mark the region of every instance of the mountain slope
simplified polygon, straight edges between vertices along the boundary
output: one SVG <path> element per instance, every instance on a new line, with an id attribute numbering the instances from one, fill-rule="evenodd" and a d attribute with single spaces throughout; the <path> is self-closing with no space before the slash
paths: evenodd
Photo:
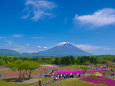
<path id="1" fill-rule="evenodd" d="M 0 56 L 21 56 L 23 55 L 13 50 L 7 49 L 0 49 Z"/>
<path id="2" fill-rule="evenodd" d="M 54 47 L 47 50 L 38 52 L 39 53 L 34 53 L 34 55 L 43 56 L 66 56 L 70 55 L 75 56 L 88 56 L 93 54 L 91 54 L 86 52 L 78 48 L 72 44 L 68 42 L 63 42 Z"/>

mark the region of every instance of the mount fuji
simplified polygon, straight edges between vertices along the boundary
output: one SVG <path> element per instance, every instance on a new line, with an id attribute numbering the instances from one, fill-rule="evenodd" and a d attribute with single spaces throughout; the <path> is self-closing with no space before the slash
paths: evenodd
<path id="1" fill-rule="evenodd" d="M 76 56 L 88 56 L 93 55 L 89 53 L 85 51 L 84 51 L 77 47 L 73 44 L 68 42 L 63 42 L 54 47 L 44 51 L 36 52 L 38 53 L 34 53 L 28 54 L 30 53 L 25 53 L 25 55 L 36 56 L 71 56 L 69 55 Z"/>

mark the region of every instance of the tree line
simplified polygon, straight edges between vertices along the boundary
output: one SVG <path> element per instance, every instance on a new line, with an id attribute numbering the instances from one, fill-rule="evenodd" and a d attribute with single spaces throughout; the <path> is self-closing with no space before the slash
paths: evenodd
<path id="1" fill-rule="evenodd" d="M 106 64 L 110 62 L 115 62 L 115 56 L 111 55 L 101 55 L 99 56 L 81 56 L 75 57 L 71 56 L 57 57 L 20 57 L 6 56 L 0 56 L 0 65 L 5 64 L 7 65 L 9 62 L 14 62 L 18 60 L 27 61 L 31 61 L 36 62 L 40 64 L 49 64 L 64 65 L 86 65 L 95 64 L 93 65 L 98 64 Z"/>

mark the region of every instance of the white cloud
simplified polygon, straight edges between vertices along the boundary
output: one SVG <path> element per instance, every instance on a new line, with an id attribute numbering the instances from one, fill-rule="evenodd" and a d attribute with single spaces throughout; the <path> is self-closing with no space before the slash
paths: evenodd
<path id="1" fill-rule="evenodd" d="M 18 47 L 11 49 L 21 53 L 27 52 L 28 53 L 34 53 L 39 51 L 40 50 L 28 49 L 24 47 Z"/>
<path id="2" fill-rule="evenodd" d="M 29 13 L 28 15 L 22 16 L 23 19 L 27 19 L 29 17 Z"/>
<path id="3" fill-rule="evenodd" d="M 98 46 L 89 45 L 85 44 L 77 44 L 76 46 L 81 49 L 84 50 L 100 50 L 98 49 L 106 50 L 110 50 L 110 48 Z"/>
<path id="4" fill-rule="evenodd" d="M 44 47 L 42 48 L 47 49 L 49 47 Z"/>
<path id="5" fill-rule="evenodd" d="M 56 7 L 55 3 L 51 2 L 52 1 L 42 0 L 26 0 L 25 4 L 26 6 L 27 7 L 23 10 L 27 12 L 27 15 L 22 17 L 25 19 L 30 17 L 32 19 L 30 20 L 37 21 L 42 17 L 47 16 L 51 16 L 52 15 L 50 11 L 54 9 Z"/>
<path id="6" fill-rule="evenodd" d="M 31 45 L 27 43 L 27 44 L 24 45 L 29 46 Z"/>
<path id="7" fill-rule="evenodd" d="M 91 25 L 95 27 L 100 27 L 110 25 L 115 25 L 115 9 L 109 8 L 105 8 L 103 9 L 95 11 L 93 14 L 85 15 L 78 16 L 80 15 L 76 14 L 74 19 L 75 23 L 79 23 L 84 24 Z"/>
<path id="8" fill-rule="evenodd" d="M 39 48 L 47 49 L 49 47 L 43 46 L 45 47 L 37 46 Z"/>
<path id="9" fill-rule="evenodd" d="M 41 51 L 43 49 L 47 49 L 47 47 L 43 47 L 39 46 L 35 47 L 37 46 L 32 46 L 29 44 L 24 44 L 27 46 L 21 45 L 23 46 L 20 45 L 12 47 L 14 48 L 9 48 L 11 49 L 21 53 L 27 52 L 28 53 L 35 53 Z M 38 48 L 39 48 L 39 49 L 38 50 Z"/>
<path id="10" fill-rule="evenodd" d="M 37 46 L 39 48 L 43 48 L 41 46 Z"/>
<path id="11" fill-rule="evenodd" d="M 12 36 L 12 37 L 17 38 L 21 38 L 22 36 L 23 35 L 15 34 L 13 35 Z"/>

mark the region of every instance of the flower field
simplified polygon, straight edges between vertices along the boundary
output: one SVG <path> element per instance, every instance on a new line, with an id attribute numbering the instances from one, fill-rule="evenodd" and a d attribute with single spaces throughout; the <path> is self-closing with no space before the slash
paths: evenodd
<path id="1" fill-rule="evenodd" d="M 87 81 L 85 82 L 90 82 L 98 84 L 105 84 L 109 86 L 115 86 L 115 80 L 113 80 L 104 76 L 87 76 L 82 78 L 79 80 Z"/>
<path id="2" fill-rule="evenodd" d="M 55 74 L 59 74 L 72 73 L 83 73 L 85 71 L 81 70 L 58 70 L 60 71 L 56 71 Z M 103 73 L 111 72 L 112 71 L 108 71 L 96 70 L 87 70 L 86 73 L 92 73 L 96 72 Z"/>
<path id="3" fill-rule="evenodd" d="M 0 71 L 11 70 L 10 68 L 0 68 Z"/>

